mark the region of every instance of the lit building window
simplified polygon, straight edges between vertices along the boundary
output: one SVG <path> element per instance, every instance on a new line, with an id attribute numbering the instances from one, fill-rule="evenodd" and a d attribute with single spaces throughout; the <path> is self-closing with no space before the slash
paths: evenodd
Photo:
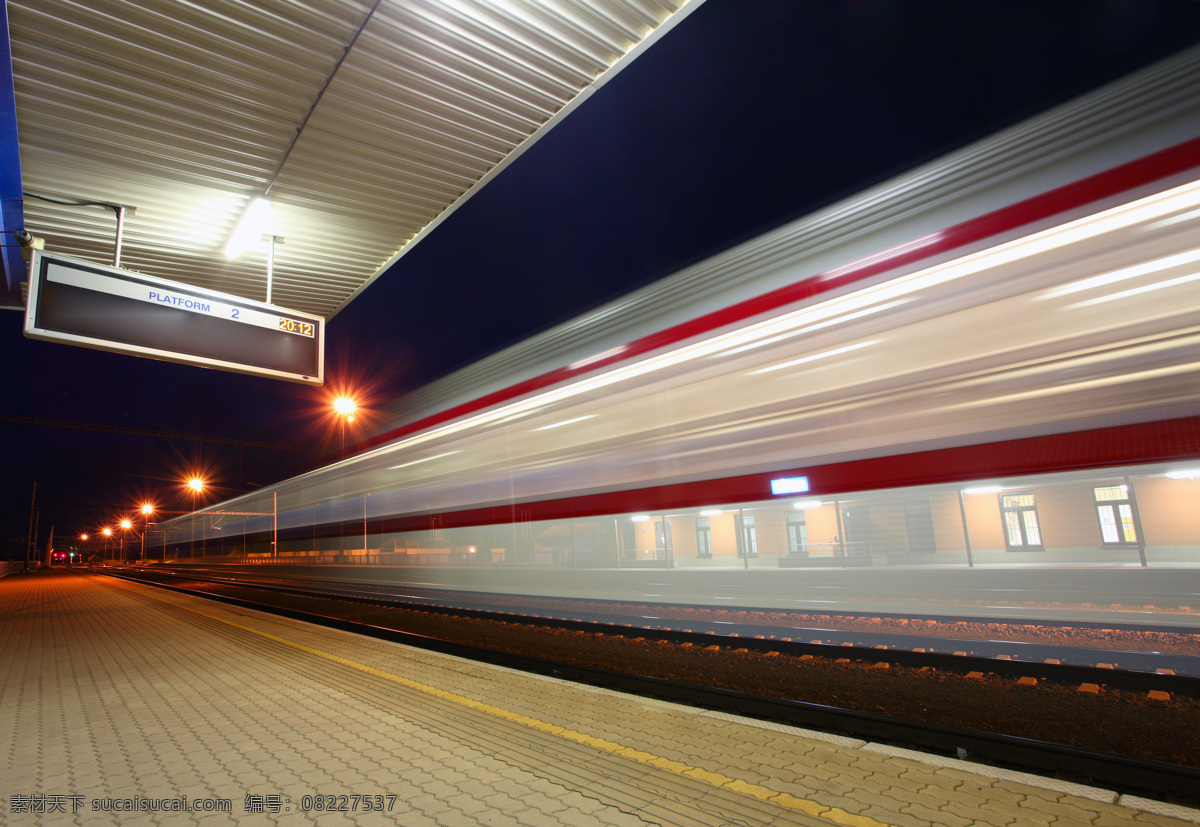
<path id="1" fill-rule="evenodd" d="M 697 542 L 698 556 L 704 558 L 710 558 L 713 556 L 710 517 L 699 517 L 696 521 Z"/>
<path id="2" fill-rule="evenodd" d="M 807 555 L 807 534 L 805 516 L 803 510 L 793 510 L 786 512 L 786 525 L 788 548 L 788 553 L 792 555 Z"/>
<path id="3" fill-rule="evenodd" d="M 1009 550 L 1038 549 L 1043 548 L 1034 495 L 1033 491 L 1019 493 L 1003 493 L 999 495 L 1005 532 L 1006 545 Z"/>
<path id="4" fill-rule="evenodd" d="M 754 516 L 737 514 L 735 518 L 735 528 L 737 539 L 737 552 L 739 558 L 748 557 L 757 557 L 757 546 Z"/>
<path id="5" fill-rule="evenodd" d="M 1099 521 L 1102 541 L 1104 545 L 1130 546 L 1137 545 L 1138 535 L 1132 501 L 1127 485 L 1118 485 L 1092 488 Z"/>

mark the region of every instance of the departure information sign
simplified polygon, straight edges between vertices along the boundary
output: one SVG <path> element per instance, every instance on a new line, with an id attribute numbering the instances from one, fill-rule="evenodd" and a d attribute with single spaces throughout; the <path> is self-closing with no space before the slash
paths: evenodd
<path id="1" fill-rule="evenodd" d="M 323 384 L 324 318 L 189 285 L 36 250 L 30 263 L 28 299 L 24 332 L 27 337 L 311 384 Z"/>

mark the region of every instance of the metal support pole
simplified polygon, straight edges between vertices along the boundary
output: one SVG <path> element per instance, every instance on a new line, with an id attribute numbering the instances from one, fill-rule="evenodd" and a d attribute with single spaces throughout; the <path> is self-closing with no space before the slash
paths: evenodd
<path id="1" fill-rule="evenodd" d="M 193 503 L 191 525 L 191 546 L 189 552 L 189 562 L 191 562 L 194 557 L 194 551 L 196 528 L 196 491 L 193 489 L 192 497 Z"/>
<path id="2" fill-rule="evenodd" d="M 37 482 L 34 480 L 29 521 L 29 526 L 27 530 L 26 540 L 25 571 L 28 571 L 30 560 L 30 543 L 34 538 L 34 520 L 36 501 L 36 494 Z"/>
<path id="3" fill-rule="evenodd" d="M 739 507 L 739 514 L 737 522 L 737 547 L 741 551 L 744 564 L 744 569 L 748 571 L 749 550 L 747 540 L 744 509 Z"/>
<path id="4" fill-rule="evenodd" d="M 266 300 L 266 304 L 271 304 L 272 300 L 273 280 L 273 272 L 276 237 L 272 234 L 269 238 L 267 265 Z"/>
<path id="5" fill-rule="evenodd" d="M 1146 552 L 1146 546 L 1143 534 L 1138 506 L 1134 490 L 1129 475 L 1124 475 L 1124 481 L 1130 502 L 1138 551 L 1141 567 L 1148 567 L 1148 562 Z"/>
<path id="6" fill-rule="evenodd" d="M 835 505 L 838 529 L 838 549 L 835 551 L 842 557 L 842 567 L 845 568 L 847 564 L 848 550 L 847 540 L 840 500 L 835 500 Z"/>
<path id="7" fill-rule="evenodd" d="M 971 546 L 969 540 L 968 522 L 965 510 L 965 504 L 964 495 L 961 489 L 957 491 L 960 508 L 960 513 L 964 534 L 964 543 L 965 543 L 968 567 L 974 567 L 973 558 Z"/>
<path id="8" fill-rule="evenodd" d="M 341 461 L 339 465 L 339 493 L 338 497 L 339 513 L 338 529 L 339 541 L 339 556 L 345 553 L 345 523 L 344 495 L 345 427 L 346 421 L 345 414 L 341 414 Z M 433 530 L 431 521 L 431 543 Z"/>
<path id="9" fill-rule="evenodd" d="M 123 240 L 123 232 L 125 217 L 126 207 L 122 206 L 115 207 L 117 219 L 113 267 L 121 267 L 121 256 Z"/>

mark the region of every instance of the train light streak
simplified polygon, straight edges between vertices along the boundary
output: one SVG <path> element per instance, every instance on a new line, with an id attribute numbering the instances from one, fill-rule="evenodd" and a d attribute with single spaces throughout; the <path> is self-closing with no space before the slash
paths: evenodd
<path id="1" fill-rule="evenodd" d="M 1156 290 L 1172 287 L 1200 280 L 1200 273 L 1194 273 L 1188 275 L 1118 292 L 1079 302 L 1068 305 L 1066 309 L 1081 308 L 1111 301 L 1124 299 L 1136 295 L 1142 294 Z"/>
<path id="2" fill-rule="evenodd" d="M 549 430 L 583 421 L 589 419 L 595 418 L 596 415 L 585 415 L 533 429 L 535 431 L 542 431 Z"/>
<path id="3" fill-rule="evenodd" d="M 1067 295 L 1137 277 L 1157 272 L 1177 266 L 1194 262 L 1200 260 L 1200 249 L 1197 249 L 1128 267 L 1078 281 L 1046 291 L 1036 296 L 1034 300 L 1042 300 Z"/>
<path id="4" fill-rule="evenodd" d="M 403 439 L 362 456 L 366 457 L 391 452 L 475 428 L 625 381 L 711 355 L 849 313 L 855 313 L 878 304 L 905 299 L 920 291 L 1149 221 L 1200 205 L 1200 180 L 1187 184 L 965 256 L 844 296 L 700 341 L 543 392 Z"/>
<path id="5" fill-rule="evenodd" d="M 397 470 L 423 463 L 439 459 L 460 453 L 460 451 L 445 452 L 389 467 L 389 470 Z"/>
<path id="6" fill-rule="evenodd" d="M 848 313 L 814 324 L 758 341 L 714 354 L 714 358 L 733 355 L 826 328 L 843 324 L 847 322 L 884 311 L 889 310 L 908 303 L 908 299 L 888 302 L 861 310 L 856 312 Z"/>
<path id="7" fill-rule="evenodd" d="M 752 371 L 749 375 L 758 375 L 824 359 L 878 344 L 881 340 L 876 339 L 857 343 L 819 353 Z"/>

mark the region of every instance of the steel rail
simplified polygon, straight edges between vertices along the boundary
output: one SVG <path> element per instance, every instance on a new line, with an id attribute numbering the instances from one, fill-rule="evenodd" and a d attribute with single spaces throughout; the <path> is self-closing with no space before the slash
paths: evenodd
<path id="1" fill-rule="evenodd" d="M 693 610 L 760 611 L 781 612 L 851 618 L 861 617 L 931 621 L 941 623 L 960 621 L 975 623 L 1012 623 L 1037 627 L 1072 629 L 1099 629 L 1133 632 L 1157 632 L 1171 634 L 1196 635 L 1198 628 L 1191 626 L 1154 624 L 1106 619 L 1091 620 L 1019 617 L 1011 618 L 998 615 L 954 615 L 892 611 L 860 611 L 800 606 L 786 608 L 725 604 L 719 605 L 676 603 L 668 601 L 647 602 L 630 599 L 603 600 L 596 597 L 587 597 L 510 592 L 490 593 L 493 597 L 522 601 L 552 601 L 566 604 L 604 602 L 627 607 Z M 477 595 L 482 593 L 459 589 L 422 587 L 379 580 L 355 580 L 335 578 L 307 577 L 292 573 L 267 577 L 252 577 L 259 582 L 302 583 L 319 583 L 367 589 L 400 589 L 409 594 L 424 592 L 443 598 L 447 595 Z M 153 570 L 174 572 L 205 572 L 211 577 L 218 568 L 244 575 L 252 572 L 274 571 L 275 567 L 254 566 L 249 569 L 221 564 L 214 568 L 186 566 L 176 568 L 169 565 L 155 565 Z"/>
<path id="2" fill-rule="evenodd" d="M 938 637 L 901 636 L 779 626 L 758 626 L 698 620 L 675 620 L 684 629 L 631 624 L 617 617 L 598 614 L 568 618 L 532 612 L 509 606 L 447 606 L 366 594 L 324 586 L 290 586 L 191 573 L 184 574 L 138 570 L 140 577 L 162 576 L 303 597 L 313 597 L 480 620 L 518 620 L 531 625 L 577 632 L 623 634 L 636 630 L 638 635 L 652 640 L 711 645 L 715 637 L 726 646 L 826 658 L 846 658 L 865 663 L 889 663 L 916 668 L 929 667 L 962 674 L 980 672 L 1015 678 L 1031 677 L 1063 684 L 1093 684 L 1139 692 L 1160 691 L 1200 698 L 1200 678 L 1192 674 L 1160 674 L 1149 669 L 1110 668 L 1091 665 L 1085 661 L 1118 660 L 1114 655 L 1136 658 L 1147 664 L 1160 655 L 1099 649 Z M 986 653 L 989 642 L 998 648 L 1026 646 L 1033 659 L 1001 659 Z M 833 637 L 836 642 L 810 642 L 781 639 L 788 633 Z M 903 648 L 879 648 L 875 640 L 913 645 Z M 1052 655 L 1086 662 L 1045 663 Z M 846 642 L 867 641 L 865 645 L 846 646 Z"/>

